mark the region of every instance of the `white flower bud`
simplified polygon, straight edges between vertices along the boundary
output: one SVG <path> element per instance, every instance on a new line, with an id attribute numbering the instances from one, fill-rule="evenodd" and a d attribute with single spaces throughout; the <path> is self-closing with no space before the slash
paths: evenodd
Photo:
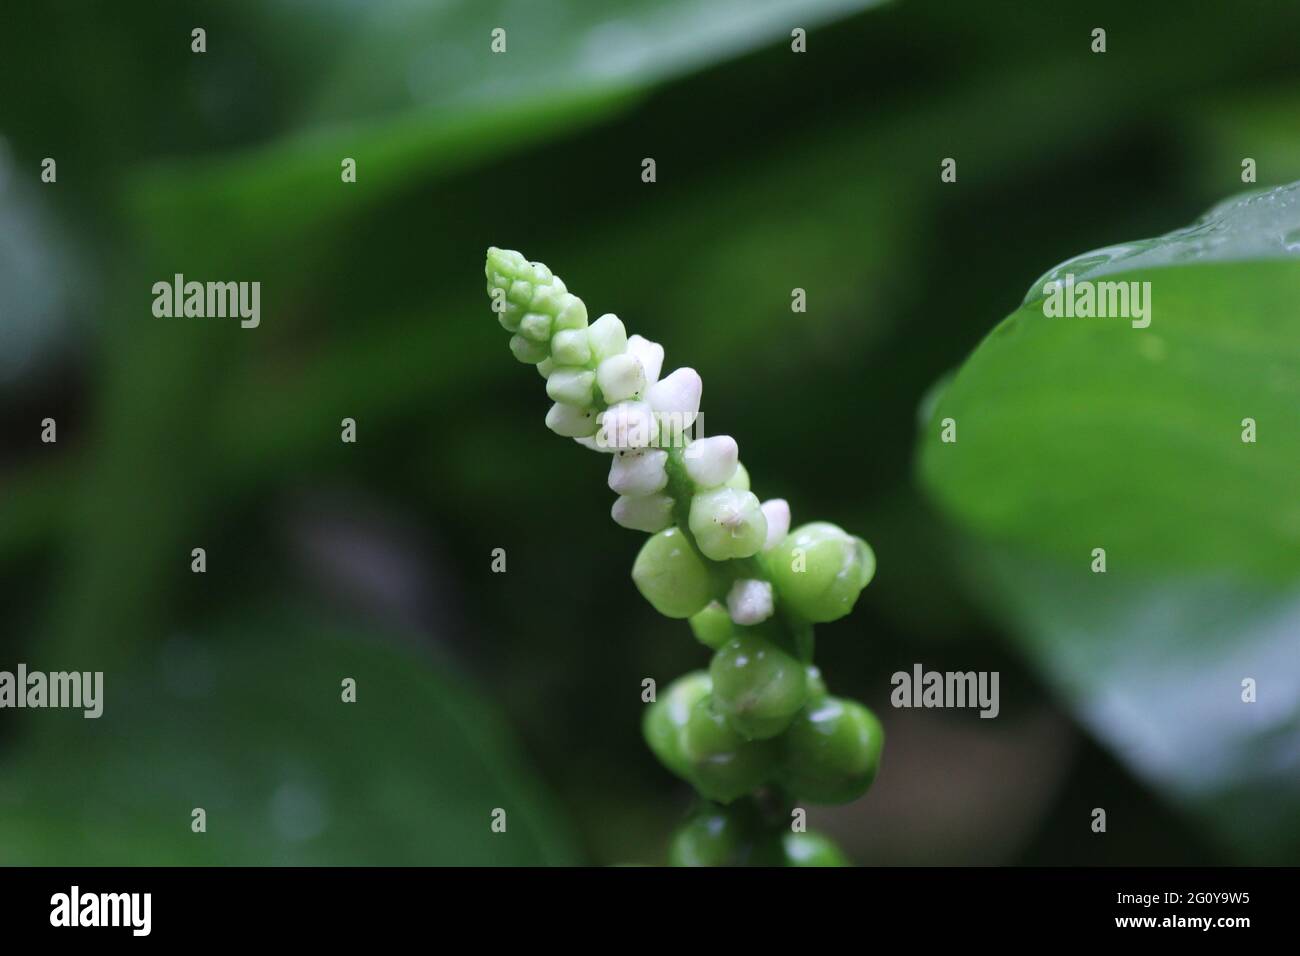
<path id="1" fill-rule="evenodd" d="M 529 312 L 523 316 L 520 322 L 518 334 L 529 340 L 545 345 L 550 341 L 553 318 L 545 313 Z"/>
<path id="2" fill-rule="evenodd" d="M 594 435 L 598 427 L 597 416 L 592 409 L 582 409 L 575 406 L 556 403 L 549 410 L 545 419 L 547 427 L 561 436 L 578 438 Z"/>
<path id="3" fill-rule="evenodd" d="M 609 487 L 619 495 L 640 496 L 653 494 L 664 489 L 668 482 L 666 467 L 668 452 L 656 449 L 621 452 L 613 456 L 608 481 Z"/>
<path id="4" fill-rule="evenodd" d="M 738 461 L 738 445 L 731 436 L 722 435 L 705 438 L 692 442 L 683 453 L 683 461 L 687 474 L 699 487 L 705 489 L 720 486 L 729 480 L 735 473 Z"/>
<path id="5" fill-rule="evenodd" d="M 509 346 L 512 353 L 518 361 L 528 364 L 539 364 L 549 357 L 549 352 L 546 344 L 533 341 L 521 335 L 517 334 L 510 339 Z"/>
<path id="6" fill-rule="evenodd" d="M 533 286 L 529 283 L 523 280 L 515 280 L 511 285 L 507 293 L 507 297 L 510 302 L 523 306 L 527 306 L 531 301 L 533 294 Z"/>
<path id="7" fill-rule="evenodd" d="M 668 417 L 670 427 L 684 429 L 690 427 L 698 414 L 702 390 L 702 380 L 693 368 L 683 367 L 646 389 L 646 400 L 655 412 Z"/>
<path id="8" fill-rule="evenodd" d="M 643 448 L 652 444 L 657 435 L 657 423 L 653 412 L 646 402 L 629 401 L 620 403 L 607 409 L 601 416 L 599 441 L 606 447 L 621 450 Z"/>
<path id="9" fill-rule="evenodd" d="M 727 596 L 728 611 L 734 623 L 744 626 L 755 625 L 771 617 L 774 612 L 773 588 L 769 582 L 755 579 L 742 579 L 735 582 Z"/>
<path id="10" fill-rule="evenodd" d="M 555 279 L 544 284 L 538 284 L 535 288 L 534 295 L 529 307 L 533 310 L 552 316 L 557 315 L 563 308 L 563 299 L 568 293 L 562 281 Z"/>
<path id="11" fill-rule="evenodd" d="M 656 494 L 656 495 L 632 497 L 624 496 L 617 498 L 611 510 L 614 521 L 625 528 L 652 533 L 659 532 L 672 525 L 672 509 L 673 501 L 668 495 Z"/>
<path id="12" fill-rule="evenodd" d="M 581 408 L 587 408 L 593 403 L 594 397 L 595 373 L 585 370 L 565 368 L 560 368 L 553 371 L 547 382 L 546 390 L 549 397 L 556 402 Z"/>
<path id="13" fill-rule="evenodd" d="M 583 366 L 590 360 L 590 350 L 586 329 L 567 329 L 556 332 L 550 343 L 552 361 L 561 366 Z"/>
<path id="14" fill-rule="evenodd" d="M 631 335 L 627 341 L 627 352 L 639 360 L 642 365 L 647 385 L 652 385 L 658 381 L 662 368 L 664 353 L 663 346 L 638 335 Z"/>
<path id="15" fill-rule="evenodd" d="M 785 538 L 789 531 L 791 519 L 791 514 L 788 502 L 784 499 L 770 499 L 762 503 L 761 509 L 767 521 L 767 535 L 763 550 L 768 551 L 775 547 Z"/>
<path id="16" fill-rule="evenodd" d="M 596 381 L 607 404 L 611 405 L 636 397 L 645 385 L 645 376 L 640 362 L 627 352 L 604 359 L 596 369 Z"/>
<path id="17" fill-rule="evenodd" d="M 592 355 L 598 363 L 609 357 L 625 352 L 627 344 L 626 332 L 623 323 L 613 313 L 603 315 L 588 327 L 587 332 L 589 345 Z"/>
<path id="18" fill-rule="evenodd" d="M 617 450 L 601 445 L 599 438 L 599 432 L 595 435 L 575 438 L 576 443 L 590 450 L 600 453 L 608 454 L 612 454 Z"/>
<path id="19" fill-rule="evenodd" d="M 569 293 L 565 293 L 557 302 L 558 312 L 553 326 L 554 330 L 565 330 L 584 329 L 588 327 L 588 320 L 586 307 L 580 298 Z"/>

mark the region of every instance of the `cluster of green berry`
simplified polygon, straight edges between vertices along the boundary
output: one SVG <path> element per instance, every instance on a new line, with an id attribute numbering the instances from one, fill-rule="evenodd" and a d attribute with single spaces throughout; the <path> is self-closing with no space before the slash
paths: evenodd
<path id="1" fill-rule="evenodd" d="M 801 866 L 805 867 L 846 866 L 849 862 L 831 840 L 818 833 L 792 831 L 788 818 L 783 818 L 777 808 L 764 806 L 757 800 L 746 800 L 727 805 L 705 804 L 697 809 L 673 837 L 669 850 L 669 862 L 675 866 Z"/>
<path id="2" fill-rule="evenodd" d="M 884 731 L 873 714 L 857 702 L 830 696 L 813 661 L 813 625 L 846 616 L 876 570 L 868 544 L 830 523 L 814 522 L 790 531 L 790 508 L 782 498 L 759 502 L 731 436 L 691 437 L 703 390 L 699 374 L 685 367 L 661 378 L 663 347 L 626 331 L 619 318 L 609 313 L 589 323 L 586 307 L 545 265 L 528 261 L 518 252 L 491 248 L 486 263 L 487 291 L 517 359 L 538 366 L 553 404 L 546 416 L 547 427 L 594 450 L 612 454 L 608 484 L 617 495 L 611 514 L 618 524 L 651 534 L 637 557 L 631 574 L 642 595 L 665 617 L 688 619 L 695 636 L 714 652 L 709 670 L 688 674 L 666 688 L 645 714 L 644 737 L 660 761 L 710 801 L 676 834 L 671 855 L 675 863 L 774 862 L 813 865 L 839 862 L 838 850 L 816 834 L 788 832 L 744 798 L 761 790 L 782 799 L 838 804 L 856 799 L 870 786 L 879 763 Z"/>

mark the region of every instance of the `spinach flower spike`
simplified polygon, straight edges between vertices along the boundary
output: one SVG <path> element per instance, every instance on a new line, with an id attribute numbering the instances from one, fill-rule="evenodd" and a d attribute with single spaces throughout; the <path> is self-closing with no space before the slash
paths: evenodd
<path id="1" fill-rule="evenodd" d="M 846 616 L 875 571 L 875 557 L 866 542 L 825 521 L 791 529 L 791 508 L 784 498 L 759 501 L 733 436 L 692 437 L 704 393 L 701 376 L 688 366 L 663 374 L 665 351 L 661 345 L 627 330 L 618 316 L 608 312 L 589 322 L 587 306 L 548 268 L 516 251 L 489 248 L 485 272 L 491 306 L 517 360 L 535 365 L 546 382 L 548 429 L 609 457 L 608 484 L 615 497 L 610 512 L 616 524 L 649 534 L 633 565 L 632 580 L 645 599 L 665 617 L 689 619 L 693 633 L 713 654 L 710 668 L 677 680 L 646 710 L 642 731 L 651 749 L 670 772 L 690 783 L 710 804 L 676 834 L 671 859 L 687 865 L 764 861 L 808 866 L 810 859 L 842 864 L 843 858 L 824 837 L 790 841 L 786 819 L 765 818 L 752 794 L 769 790 L 779 798 L 841 803 L 857 798 L 876 776 L 884 733 L 873 714 L 856 702 L 831 696 L 812 658 L 812 625 Z"/>

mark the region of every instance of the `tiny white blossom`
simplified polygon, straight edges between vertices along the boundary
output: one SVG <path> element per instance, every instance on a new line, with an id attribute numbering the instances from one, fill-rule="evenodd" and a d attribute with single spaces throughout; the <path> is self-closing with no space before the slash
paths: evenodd
<path id="1" fill-rule="evenodd" d="M 608 357 L 626 352 L 627 340 L 625 328 L 620 319 L 612 313 L 607 313 L 599 318 L 587 328 L 587 337 L 590 350 L 597 363 Z"/>
<path id="2" fill-rule="evenodd" d="M 596 381 L 596 374 L 588 370 L 569 368 L 554 369 L 547 383 L 546 390 L 549 397 L 555 402 L 580 408 L 586 408 L 592 405 L 594 397 L 593 391 Z"/>
<path id="3" fill-rule="evenodd" d="M 588 449 L 599 453 L 612 454 L 617 450 L 600 444 L 599 433 L 595 435 L 575 438 L 574 441 L 578 444 Z"/>
<path id="4" fill-rule="evenodd" d="M 742 579 L 735 582 L 728 594 L 727 601 L 728 610 L 733 621 L 738 625 L 747 626 L 757 624 L 772 616 L 774 609 L 773 588 L 769 582 L 755 579 Z"/>
<path id="5" fill-rule="evenodd" d="M 668 452 L 657 449 L 638 451 L 623 451 L 613 456 L 608 481 L 609 487 L 619 495 L 642 496 L 656 493 L 665 488 L 668 482 L 666 467 Z"/>
<path id="6" fill-rule="evenodd" d="M 629 401 L 617 404 L 605 410 L 600 417 L 600 431 L 598 439 L 605 447 L 621 450 L 643 448 L 653 443 L 657 435 L 657 423 L 651 407 L 645 402 Z"/>
<path id="7" fill-rule="evenodd" d="M 642 365 L 647 385 L 652 385 L 659 380 L 665 352 L 663 346 L 639 335 L 634 334 L 627 339 L 627 352 L 639 360 Z"/>
<path id="8" fill-rule="evenodd" d="M 788 503 L 785 499 L 770 499 L 762 503 L 761 508 L 767 521 L 767 534 L 763 550 L 767 551 L 777 546 L 788 534 L 791 520 L 791 515 Z"/>
<path id="9" fill-rule="evenodd" d="M 571 405 L 556 403 L 549 410 L 545 419 L 547 427 L 561 436 L 579 438 L 594 435 L 598 427 L 595 413 L 590 409 L 584 409 Z"/>
<path id="10" fill-rule="evenodd" d="M 683 453 L 683 462 L 688 475 L 699 487 L 707 489 L 719 486 L 730 480 L 736 471 L 738 460 L 738 445 L 731 436 L 721 435 L 700 439 L 691 443 Z"/>
<path id="11" fill-rule="evenodd" d="M 656 533 L 672 525 L 672 499 L 668 495 L 658 494 L 638 497 L 622 496 L 618 497 L 612 506 L 611 514 L 615 522 L 624 527 L 649 533 Z"/>
<path id="12" fill-rule="evenodd" d="M 595 380 L 607 404 L 614 404 L 636 397 L 645 386 L 646 379 L 640 360 L 626 352 L 607 358 L 601 362 L 595 373 Z"/>
<path id="13" fill-rule="evenodd" d="M 682 428 L 690 428 L 699 412 L 702 390 L 702 380 L 693 368 L 685 367 L 677 370 L 646 389 L 646 400 L 654 411 L 661 415 L 674 416 L 673 424 Z"/>

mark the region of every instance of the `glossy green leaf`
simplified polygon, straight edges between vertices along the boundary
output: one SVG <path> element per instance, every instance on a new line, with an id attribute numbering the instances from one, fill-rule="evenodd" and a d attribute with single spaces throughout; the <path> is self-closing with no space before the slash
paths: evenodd
<path id="1" fill-rule="evenodd" d="M 993 330 L 933 402 L 924 431 L 920 463 L 922 479 L 948 513 L 969 529 L 990 539 L 1038 547 L 1086 568 L 1094 549 L 1105 548 L 1110 571 L 1177 569 L 1224 570 L 1284 580 L 1300 574 L 1300 186 L 1294 185 L 1224 203 L 1195 225 L 1153 240 L 1112 247 L 1065 262 L 1033 285 L 1028 302 Z M 1148 283 L 1149 326 L 1140 318 L 1047 317 L 1043 291 L 1069 274 L 1089 282 Z M 1243 441 L 1253 421 L 1256 441 Z"/>
<path id="2" fill-rule="evenodd" d="M 1192 226 L 1155 239 L 1115 246 L 1068 260 L 1034 284 L 1024 305 L 996 328 L 960 369 L 925 402 L 920 468 L 923 481 L 948 515 L 983 540 L 969 567 L 973 593 L 989 607 L 1086 726 L 1139 776 L 1199 820 L 1226 850 L 1247 862 L 1287 860 L 1300 844 L 1300 755 L 1293 744 L 1300 721 L 1300 597 L 1293 582 L 1300 567 L 1300 260 L 1300 189 L 1292 186 L 1229 200 Z M 1073 289 L 1087 282 L 1149 282 L 1149 313 L 1087 318 L 1046 315 L 1043 303 L 1066 278 Z M 1111 832 L 1123 826 L 1122 808 L 1109 808 Z M 1255 421 L 1255 442 L 1243 441 L 1247 418 Z M 1256 700 L 1242 699 L 1252 680 Z M 1082 794 L 1081 814 L 1095 806 Z"/>

